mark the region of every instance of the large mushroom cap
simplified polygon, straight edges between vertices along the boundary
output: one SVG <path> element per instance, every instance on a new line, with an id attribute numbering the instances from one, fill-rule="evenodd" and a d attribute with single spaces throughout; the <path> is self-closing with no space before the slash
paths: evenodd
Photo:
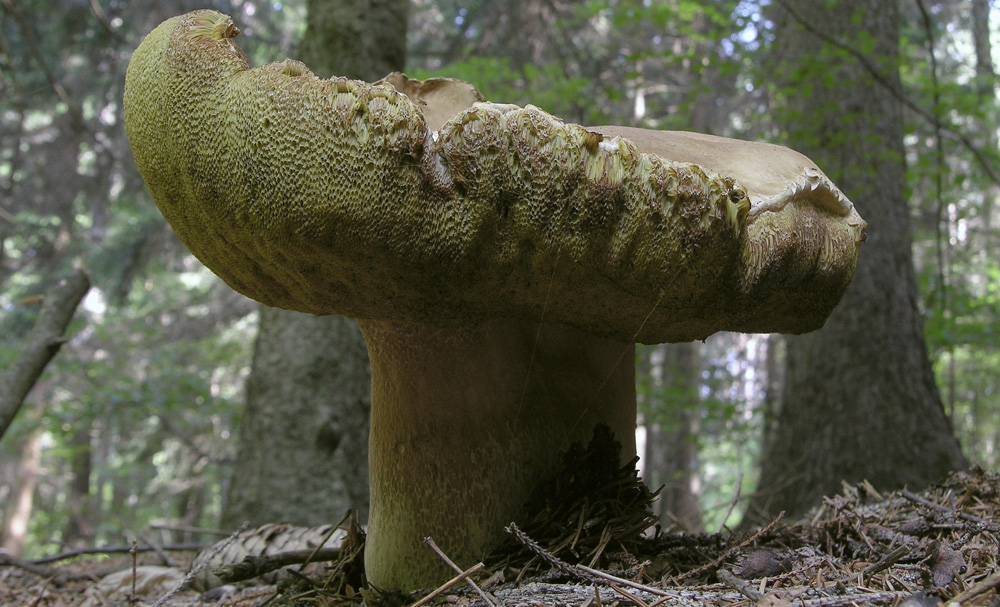
<path id="1" fill-rule="evenodd" d="M 622 341 L 660 342 L 699 339 L 719 330 L 805 332 L 821 326 L 851 280 L 865 225 L 851 204 L 809 160 L 787 148 L 694 135 L 605 127 L 590 130 L 562 121 L 538 109 L 475 102 L 471 92 L 446 121 L 435 108 L 441 91 L 400 93 L 391 81 L 373 84 L 339 78 L 319 79 L 299 62 L 287 61 L 251 69 L 233 39 L 238 32 L 229 17 L 213 11 L 199 11 L 165 21 L 143 41 L 128 68 L 125 99 L 126 129 L 139 168 L 161 210 L 185 244 L 232 287 L 268 305 L 309 312 L 442 326 L 477 324 L 492 318 L 517 318 L 567 324 Z"/>

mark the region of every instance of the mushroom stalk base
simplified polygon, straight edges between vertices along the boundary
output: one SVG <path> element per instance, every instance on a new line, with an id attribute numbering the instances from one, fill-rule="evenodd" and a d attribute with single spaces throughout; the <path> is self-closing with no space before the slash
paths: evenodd
<path id="1" fill-rule="evenodd" d="M 429 535 L 458 566 L 467 567 L 482 559 L 503 535 L 503 528 L 520 515 L 533 492 L 560 469 L 561 456 L 573 442 L 588 443 L 594 427 L 604 422 L 622 445 L 623 462 L 635 456 L 635 411 L 634 346 L 561 325 L 504 320 L 467 328 L 435 328 L 368 320 L 359 322 L 367 342 L 372 368 L 372 409 L 370 442 L 371 504 L 365 562 L 368 580 L 386 591 L 435 587 L 452 575 L 446 564 L 422 541 Z"/>

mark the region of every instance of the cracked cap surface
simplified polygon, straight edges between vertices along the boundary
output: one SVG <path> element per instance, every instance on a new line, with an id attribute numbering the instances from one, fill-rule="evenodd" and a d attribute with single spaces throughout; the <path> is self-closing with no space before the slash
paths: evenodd
<path id="1" fill-rule="evenodd" d="M 560 322 L 623 341 L 653 342 L 698 340 L 720 330 L 800 333 L 821 327 L 851 280 L 865 225 L 851 204 L 808 159 L 786 148 L 703 136 L 607 127 L 589 130 L 560 120 L 536 108 L 477 102 L 469 84 L 460 95 L 444 95 L 452 105 L 441 115 L 432 94 L 397 92 L 392 77 L 375 85 L 341 78 L 319 79 L 300 62 L 286 61 L 252 68 L 234 40 L 238 30 L 228 16 L 200 10 L 165 21 L 146 37 L 131 59 L 126 78 L 125 123 L 135 160 L 160 210 L 189 249 L 233 288 L 268 305 L 307 312 L 443 326 L 472 325 L 497 317 Z M 740 156 L 771 160 L 756 165 L 733 158 Z"/>

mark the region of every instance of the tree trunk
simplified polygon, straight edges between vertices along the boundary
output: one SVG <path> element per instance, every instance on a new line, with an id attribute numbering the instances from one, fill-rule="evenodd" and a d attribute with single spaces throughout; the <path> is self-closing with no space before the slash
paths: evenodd
<path id="1" fill-rule="evenodd" d="M 698 448 L 696 440 L 699 429 L 698 421 L 701 408 L 698 395 L 699 375 L 701 362 L 698 343 L 664 344 L 642 349 L 642 356 L 636 371 L 651 385 L 643 390 L 643 424 L 645 428 L 645 446 L 642 455 L 643 478 L 651 489 L 660 489 L 659 499 L 654 503 L 655 514 L 661 518 L 665 527 L 678 526 L 687 532 L 696 533 L 702 529 L 698 467 Z"/>
<path id="2" fill-rule="evenodd" d="M 371 81 L 377 80 L 394 71 L 401 71 L 405 68 L 407 24 L 409 5 L 408 0 L 309 0 L 306 33 L 300 48 L 300 58 L 310 69 L 323 78 L 335 75 Z"/>
<path id="3" fill-rule="evenodd" d="M 255 525 L 268 522 L 288 522 L 305 526 L 335 522 L 349 508 L 368 512 L 367 437 L 370 400 L 370 376 L 364 344 L 355 322 L 339 317 L 317 317 L 263 307 L 251 372 L 247 382 L 247 404 L 239 429 L 240 446 L 222 522 L 225 528 L 236 527 L 246 519 Z"/>
<path id="4" fill-rule="evenodd" d="M 972 30 L 975 52 L 976 86 L 981 108 L 994 108 L 995 104 L 997 77 L 992 57 L 992 45 L 990 39 L 990 8 L 988 0 L 972 0 Z M 993 184 L 986 187 L 981 213 L 983 224 L 983 250 L 991 251 L 994 241 L 995 204 L 1000 197 L 1000 186 Z M 997 149 L 996 111 L 984 115 L 981 126 L 985 149 Z"/>
<path id="5" fill-rule="evenodd" d="M 284 521 L 310 525 L 336 521 L 348 507 L 368 515 L 368 433 L 370 398 L 370 373 L 363 339 L 354 321 L 336 316 L 318 317 L 280 310 L 262 309 L 259 333 L 247 391 L 247 406 L 240 430 L 240 446 L 223 520 L 230 528 L 247 519 L 253 522 Z M 375 81 L 390 72 L 404 69 L 408 0 L 309 0 L 307 28 L 298 56 L 320 78 L 336 75 Z"/>
<path id="6" fill-rule="evenodd" d="M 698 391 L 700 366 L 699 344 L 695 343 L 666 344 L 665 380 L 669 393 L 675 395 L 667 405 L 661 415 L 659 433 L 661 456 L 664 466 L 658 513 L 666 526 L 676 523 L 687 533 L 696 533 L 702 530 L 698 467 L 698 450 L 696 440 L 699 428 L 698 417 L 700 402 Z"/>
<path id="7" fill-rule="evenodd" d="M 818 503 L 822 495 L 838 492 L 842 478 L 852 483 L 866 479 L 879 489 L 922 486 L 967 465 L 944 413 L 924 343 L 911 250 L 909 215 L 903 192 L 905 176 L 901 103 L 855 58 L 820 38 L 825 35 L 854 49 L 867 48 L 865 55 L 887 84 L 898 89 L 898 4 L 879 0 L 850 0 L 833 5 L 825 0 L 787 0 L 776 13 L 776 60 L 772 72 L 784 89 L 790 145 L 813 158 L 851 198 L 870 225 L 852 285 L 822 331 L 788 338 L 784 396 L 763 454 L 760 487 L 753 504 L 759 512 L 801 514 Z"/>
<path id="8" fill-rule="evenodd" d="M 15 557 L 21 557 L 32 511 L 35 486 L 39 475 L 41 456 L 42 434 L 41 430 L 33 430 L 24 442 L 18 468 L 13 485 L 7 497 L 7 503 L 4 510 L 3 525 L 0 529 L 0 550 Z"/>
<path id="9" fill-rule="evenodd" d="M 77 547 L 81 547 L 91 544 L 94 534 L 92 519 L 91 496 L 91 481 L 93 451 L 91 442 L 92 424 L 87 420 L 81 419 L 76 421 L 77 427 L 70 441 L 72 452 L 70 463 L 71 478 L 67 490 L 67 506 L 70 514 L 63 532 L 63 543 Z"/>

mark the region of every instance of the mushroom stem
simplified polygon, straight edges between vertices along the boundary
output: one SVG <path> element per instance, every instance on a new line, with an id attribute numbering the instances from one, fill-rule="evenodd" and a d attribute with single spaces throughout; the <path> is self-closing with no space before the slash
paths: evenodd
<path id="1" fill-rule="evenodd" d="M 587 442 L 596 424 L 606 423 L 622 446 L 623 462 L 634 457 L 636 406 L 634 375 L 634 346 L 563 325 L 511 320 L 492 321 L 473 327 L 440 329 L 421 325 L 367 320 L 359 321 L 367 343 L 372 367 L 372 408 L 370 445 L 371 505 L 365 560 L 367 576 L 376 587 L 387 589 L 434 587 L 451 572 L 422 542 L 429 535 L 463 568 L 482 559 L 500 538 L 504 526 L 516 519 L 536 488 L 558 471 L 561 455 L 575 442 Z"/>
<path id="2" fill-rule="evenodd" d="M 168 20 L 151 32 L 132 56 L 126 78 L 123 116 L 135 160 L 160 210 L 193 253 L 236 290 L 272 307 L 361 318 L 372 362 L 373 406 L 370 448 L 373 496 L 366 560 L 369 579 L 382 588 L 411 590 L 447 579 L 447 568 L 420 541 L 430 535 L 464 567 L 480 559 L 574 442 L 587 440 L 598 422 L 609 426 L 629 458 L 634 452 L 635 398 L 633 348 L 623 342 L 661 343 L 702 339 L 720 330 L 803 333 L 821 327 L 851 281 L 866 224 L 847 197 L 807 158 L 785 147 L 706 136 L 609 126 L 591 129 L 565 122 L 537 108 L 483 102 L 473 86 L 456 81 L 414 82 L 399 74 L 374 84 L 340 78 L 320 79 L 299 62 L 287 61 L 253 68 L 233 39 L 239 30 L 228 16 L 204 9 Z"/>

